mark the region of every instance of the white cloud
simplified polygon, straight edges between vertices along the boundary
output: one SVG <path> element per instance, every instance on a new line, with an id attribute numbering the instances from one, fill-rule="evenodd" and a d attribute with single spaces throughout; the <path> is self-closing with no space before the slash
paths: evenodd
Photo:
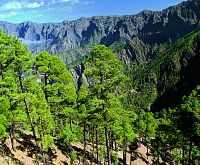
<path id="1" fill-rule="evenodd" d="M 51 0 L 52 4 L 59 3 L 79 3 L 81 1 L 79 0 L 52 0 L 52 2 Z"/>
<path id="2" fill-rule="evenodd" d="M 44 2 L 39 2 L 41 3 L 37 2 L 31 2 L 33 3 L 29 2 L 21 1 L 22 2 L 15 1 L 11 1 L 13 2 L 9 2 L 5 4 L 0 8 L 3 10 L 10 10 L 14 9 L 17 10 L 15 9 L 30 8 L 36 8 L 40 7 L 44 5 Z"/>
<path id="3" fill-rule="evenodd" d="M 9 17 L 17 15 L 19 13 L 13 12 L 9 12 L 11 13 L 0 14 L 0 19 L 4 19 Z"/>
<path id="4" fill-rule="evenodd" d="M 9 14 L 13 16 L 18 14 L 15 12 L 10 12 Z"/>
<path id="5" fill-rule="evenodd" d="M 25 8 L 36 8 L 40 7 L 44 5 L 44 2 L 39 2 L 41 3 L 35 2 L 31 3 L 27 3 L 25 6 Z"/>

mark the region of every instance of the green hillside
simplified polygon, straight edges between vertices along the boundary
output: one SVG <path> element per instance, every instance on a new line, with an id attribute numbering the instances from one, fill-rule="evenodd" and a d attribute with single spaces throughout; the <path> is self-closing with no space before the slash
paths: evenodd
<path id="1" fill-rule="evenodd" d="M 163 52 L 158 54 L 156 58 L 144 63 L 140 64 L 137 68 L 133 70 L 132 75 L 132 80 L 133 88 L 137 88 L 139 93 L 144 93 L 145 89 L 147 93 L 153 90 L 156 94 L 155 100 L 150 103 L 155 105 L 155 110 L 157 110 L 164 107 L 173 106 L 177 105 L 181 99 L 183 95 L 189 94 L 189 92 L 197 86 L 200 82 L 199 76 L 195 75 L 197 74 L 200 66 L 200 58 L 199 54 L 200 50 L 200 30 L 196 30 L 182 38 L 178 39 L 176 43 L 174 43 L 172 47 L 167 49 Z"/>

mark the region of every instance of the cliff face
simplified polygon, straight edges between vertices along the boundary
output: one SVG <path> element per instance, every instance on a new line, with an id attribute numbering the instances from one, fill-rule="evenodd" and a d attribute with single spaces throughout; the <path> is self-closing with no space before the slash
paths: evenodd
<path id="1" fill-rule="evenodd" d="M 146 10 L 138 14 L 129 16 L 111 16 L 103 17 L 81 18 L 77 20 L 73 21 L 65 21 L 61 23 L 52 23 L 38 24 L 30 22 L 26 22 L 18 24 L 13 24 L 4 22 L 0 22 L 0 28 L 6 33 L 11 35 L 15 35 L 23 39 L 25 43 L 29 44 L 31 52 L 38 53 L 42 51 L 47 51 L 54 54 L 64 50 L 86 46 L 89 46 L 93 44 L 104 44 L 108 46 L 115 42 L 115 41 L 136 39 L 145 43 L 160 43 L 168 41 L 184 35 L 198 27 L 200 22 L 200 0 L 190 0 L 180 4 L 176 6 L 170 7 L 160 12 L 155 12 Z"/>

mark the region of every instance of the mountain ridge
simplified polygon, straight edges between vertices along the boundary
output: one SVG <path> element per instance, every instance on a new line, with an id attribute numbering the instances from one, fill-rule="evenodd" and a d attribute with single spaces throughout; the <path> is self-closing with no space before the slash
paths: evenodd
<path id="1" fill-rule="evenodd" d="M 200 9 L 200 0 L 188 0 L 190 1 L 183 2 L 175 6 L 170 7 L 161 11 L 153 11 L 145 10 L 139 13 L 134 15 L 122 16 L 96 16 L 89 18 L 80 18 L 76 20 L 70 21 L 64 21 L 60 23 L 46 23 L 42 24 L 34 23 L 29 21 L 18 24 L 6 23 L 0 22 L 0 28 L 6 33 L 11 35 L 15 35 L 26 40 L 35 41 L 39 41 L 42 43 L 36 44 L 30 44 L 30 51 L 35 53 L 39 53 L 45 51 L 54 54 L 58 53 L 64 50 L 68 50 L 72 48 L 76 48 L 86 46 L 90 46 L 97 44 L 104 44 L 108 46 L 117 41 L 124 40 L 129 40 L 136 38 L 146 43 L 165 42 L 170 39 L 174 39 L 177 37 L 182 36 L 195 29 L 199 25 L 200 21 L 200 13 L 198 12 Z M 182 27 L 186 27 L 183 29 Z"/>

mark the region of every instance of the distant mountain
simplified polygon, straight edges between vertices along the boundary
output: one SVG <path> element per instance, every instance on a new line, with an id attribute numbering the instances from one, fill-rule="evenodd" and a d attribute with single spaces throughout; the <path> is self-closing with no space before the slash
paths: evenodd
<path id="1" fill-rule="evenodd" d="M 190 1 L 183 2 L 176 6 L 170 7 L 162 11 L 158 12 L 150 11 L 146 10 L 139 13 L 139 14 L 127 16 L 112 16 L 85 18 L 81 18 L 77 20 L 73 21 L 65 21 L 61 23 L 51 23 L 39 24 L 31 22 L 25 22 L 18 24 L 13 24 L 5 22 L 0 22 L 0 28 L 6 33 L 11 35 L 15 35 L 23 39 L 24 43 L 28 44 L 31 52 L 38 53 L 45 50 L 53 54 L 59 53 L 59 52 L 73 48 L 86 47 L 90 47 L 95 44 L 104 44 L 108 46 L 118 41 L 127 41 L 136 39 L 140 42 L 143 42 L 147 44 L 159 43 L 163 43 L 170 40 L 174 41 L 173 40 L 190 32 L 198 27 L 200 22 L 200 0 L 188 0 Z"/>

